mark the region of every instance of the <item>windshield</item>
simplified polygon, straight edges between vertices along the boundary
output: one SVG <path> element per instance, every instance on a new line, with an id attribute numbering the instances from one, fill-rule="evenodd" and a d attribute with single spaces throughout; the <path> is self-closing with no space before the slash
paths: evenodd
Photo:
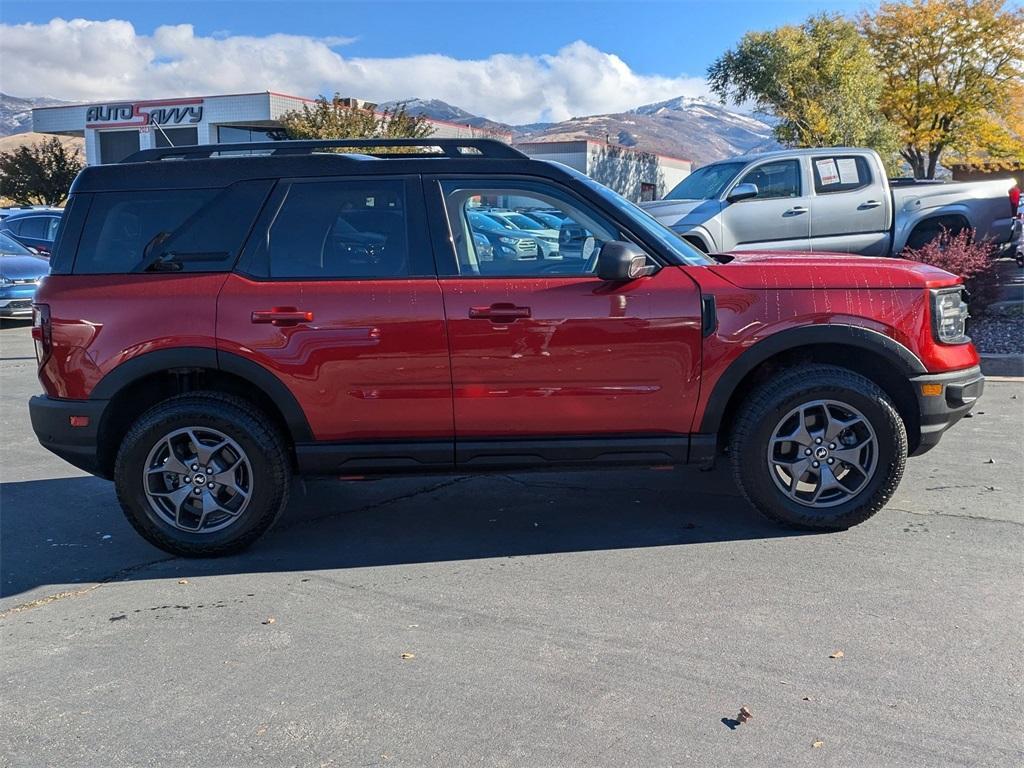
<path id="1" fill-rule="evenodd" d="M 4 233 L 0 232 L 0 253 L 11 255 L 33 255 L 30 250 Z"/>
<path id="2" fill-rule="evenodd" d="M 722 163 L 705 166 L 696 170 L 688 176 L 665 196 L 665 200 L 697 200 L 717 198 L 731 181 L 745 166 L 745 162 Z"/>
<path id="3" fill-rule="evenodd" d="M 644 232 L 665 248 L 678 256 L 684 263 L 692 265 L 709 265 L 714 263 L 700 251 L 658 221 L 645 210 L 611 190 L 572 168 L 565 167 L 564 170 L 586 185 L 612 206 L 638 225 Z"/>

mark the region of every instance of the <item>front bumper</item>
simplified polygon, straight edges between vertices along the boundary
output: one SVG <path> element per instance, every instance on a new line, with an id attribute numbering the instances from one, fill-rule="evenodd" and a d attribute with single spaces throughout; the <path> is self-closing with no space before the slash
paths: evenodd
<path id="1" fill-rule="evenodd" d="M 101 465 L 98 446 L 98 432 L 101 420 L 108 401 L 102 400 L 61 400 L 42 395 L 32 397 L 29 402 L 29 410 L 33 429 L 41 445 L 71 464 L 92 474 L 109 479 L 107 472 Z M 87 426 L 72 427 L 71 416 L 88 418 Z"/>
<path id="2" fill-rule="evenodd" d="M 984 391 L 984 379 L 979 366 L 947 373 L 918 376 L 911 379 L 918 402 L 920 418 L 920 441 L 910 455 L 921 455 L 937 445 L 943 433 L 969 412 Z M 938 394 L 924 394 L 926 385 L 939 386 Z"/>

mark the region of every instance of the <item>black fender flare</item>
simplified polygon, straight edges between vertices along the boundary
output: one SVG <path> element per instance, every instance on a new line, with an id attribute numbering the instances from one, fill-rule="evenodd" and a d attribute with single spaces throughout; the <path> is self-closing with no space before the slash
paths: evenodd
<path id="1" fill-rule="evenodd" d="M 887 361 L 908 378 L 929 372 L 921 360 L 908 348 L 891 338 L 875 330 L 852 325 L 824 324 L 788 329 L 771 335 L 747 348 L 726 370 L 717 381 L 707 402 L 698 432 L 705 433 L 717 433 L 721 426 L 730 399 L 743 379 L 760 364 L 780 353 L 811 345 L 831 344 L 862 349 L 878 355 Z"/>
<path id="2" fill-rule="evenodd" d="M 182 347 L 149 352 L 132 358 L 112 370 L 99 381 L 90 394 L 91 400 L 109 400 L 126 387 L 149 375 L 175 369 L 211 369 L 233 374 L 249 382 L 271 400 L 280 411 L 294 442 L 309 442 L 314 439 L 305 413 L 292 393 L 276 375 L 261 365 L 236 354 L 212 348 L 200 347 Z"/>

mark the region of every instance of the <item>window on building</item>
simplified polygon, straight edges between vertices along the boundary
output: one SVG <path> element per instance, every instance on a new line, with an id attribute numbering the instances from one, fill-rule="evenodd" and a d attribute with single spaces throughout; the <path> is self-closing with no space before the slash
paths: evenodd
<path id="1" fill-rule="evenodd" d="M 259 142 L 280 140 L 286 137 L 280 129 L 272 128 L 244 127 L 222 125 L 217 127 L 217 143 L 238 143 Z"/>
<path id="2" fill-rule="evenodd" d="M 87 221 L 82 233 L 73 269 L 76 274 L 117 274 L 145 271 L 159 261 L 163 265 L 158 271 L 205 272 L 226 271 L 232 268 L 248 232 L 272 185 L 269 180 L 240 182 L 223 189 L 138 190 L 94 193 Z"/>
<path id="3" fill-rule="evenodd" d="M 740 180 L 740 184 L 751 183 L 756 185 L 758 189 L 756 200 L 797 197 L 801 195 L 800 172 L 799 162 L 795 160 L 784 160 L 764 163 L 747 172 Z"/>
<path id="4" fill-rule="evenodd" d="M 459 274 L 463 276 L 526 277 L 583 276 L 595 273 L 598 252 L 605 241 L 620 239 L 617 228 L 591 209 L 585 207 L 567 194 L 550 185 L 530 182 L 510 185 L 496 180 L 492 185 L 476 180 L 470 182 L 445 181 L 441 184 L 456 256 Z M 523 222 L 525 212 L 541 212 L 557 218 L 558 226 L 543 226 L 534 221 L 529 227 Z"/>
<path id="5" fill-rule="evenodd" d="M 101 164 L 119 163 L 123 160 L 140 149 L 139 130 L 125 130 L 98 131 L 98 136 Z"/>
<path id="6" fill-rule="evenodd" d="M 193 146 L 198 144 L 198 130 L 196 126 L 188 127 L 176 127 L 154 126 L 152 128 L 156 141 L 156 147 L 170 147 Z"/>
<path id="7" fill-rule="evenodd" d="M 276 278 L 334 279 L 353 278 L 386 278 L 408 276 L 417 272 L 411 265 L 409 227 L 404 182 L 396 179 L 361 180 L 322 182 L 296 182 L 291 185 L 268 233 L 265 256 L 269 262 L 269 277 Z"/>
<path id="8" fill-rule="evenodd" d="M 640 185 L 640 201 L 653 201 L 657 195 L 657 187 L 655 183 L 641 182 Z"/>

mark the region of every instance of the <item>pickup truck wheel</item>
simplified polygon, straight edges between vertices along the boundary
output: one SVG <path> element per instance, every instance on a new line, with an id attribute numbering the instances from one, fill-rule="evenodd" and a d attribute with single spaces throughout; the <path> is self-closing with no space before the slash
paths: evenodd
<path id="1" fill-rule="evenodd" d="M 149 542 L 170 553 L 190 557 L 218 556 L 240 551 L 250 545 L 271 526 L 286 505 L 291 469 L 280 437 L 267 420 L 244 400 L 212 392 L 176 396 L 151 408 L 132 426 L 122 443 L 115 464 L 114 480 L 119 500 L 129 522 Z"/>
<path id="2" fill-rule="evenodd" d="M 891 400 L 875 383 L 851 371 L 832 366 L 818 365 L 787 371 L 756 388 L 736 418 L 729 445 L 734 478 L 748 500 L 766 517 L 793 527 L 822 530 L 842 530 L 867 520 L 886 504 L 902 478 L 908 447 L 905 426 Z"/>

